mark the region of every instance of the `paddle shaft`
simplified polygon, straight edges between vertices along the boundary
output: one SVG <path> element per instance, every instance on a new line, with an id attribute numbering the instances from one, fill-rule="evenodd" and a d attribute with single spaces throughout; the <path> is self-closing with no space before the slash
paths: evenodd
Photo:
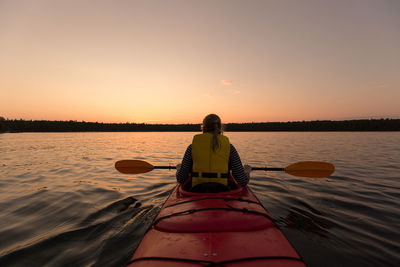
<path id="1" fill-rule="evenodd" d="M 176 166 L 154 166 L 154 169 L 171 169 L 169 170 L 173 169 L 176 169 Z"/>
<path id="2" fill-rule="evenodd" d="M 285 171 L 285 168 L 275 168 L 259 167 L 251 167 L 252 172 L 253 170 L 257 170 L 272 171 Z"/>
<path id="3" fill-rule="evenodd" d="M 252 167 L 251 171 L 252 170 L 256 170 L 273 171 L 285 171 L 285 168 L 275 168 L 259 167 Z M 176 169 L 176 166 L 154 166 L 154 169 Z"/>

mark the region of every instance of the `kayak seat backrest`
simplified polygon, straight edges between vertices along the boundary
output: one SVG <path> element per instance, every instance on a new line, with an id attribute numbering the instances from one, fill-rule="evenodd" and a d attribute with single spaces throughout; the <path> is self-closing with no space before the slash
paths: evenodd
<path id="1" fill-rule="evenodd" d="M 171 210 L 166 209 L 160 213 L 155 222 L 154 228 L 159 231 L 170 232 L 188 233 L 211 232 L 238 232 L 259 230 L 274 226 L 274 224 L 269 218 L 262 206 L 255 204 L 245 204 L 246 207 L 241 211 L 236 206 L 234 211 L 225 206 L 210 207 L 205 208 L 199 207 L 190 210 L 193 212 L 183 212 L 189 209 L 170 207 Z M 248 212 L 248 210 L 252 211 L 254 212 Z"/>

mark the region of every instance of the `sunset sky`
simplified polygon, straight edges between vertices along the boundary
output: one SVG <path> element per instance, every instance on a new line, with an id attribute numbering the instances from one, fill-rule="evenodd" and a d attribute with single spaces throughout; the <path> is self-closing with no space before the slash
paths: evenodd
<path id="1" fill-rule="evenodd" d="M 11 119 L 100 121 L 107 122 L 185 123 L 199 123 L 207 113 L 218 113 L 224 122 L 250 122 L 287 121 L 327 119 L 332 120 L 374 118 L 400 118 L 400 0 L 380 0 L 282 1 L 188 0 L 130 1 L 34 0 L 0 0 L 0 116 Z"/>

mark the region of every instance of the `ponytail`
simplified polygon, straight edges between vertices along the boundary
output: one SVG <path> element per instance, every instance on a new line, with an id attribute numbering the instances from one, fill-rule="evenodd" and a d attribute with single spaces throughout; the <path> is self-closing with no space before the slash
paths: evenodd
<path id="1" fill-rule="evenodd" d="M 220 144 L 219 137 L 218 139 L 219 134 L 223 134 L 222 126 L 221 121 L 218 115 L 214 114 L 209 114 L 204 118 L 202 127 L 203 133 L 210 133 L 213 135 L 212 138 L 212 150 L 215 151 L 220 148 Z"/>

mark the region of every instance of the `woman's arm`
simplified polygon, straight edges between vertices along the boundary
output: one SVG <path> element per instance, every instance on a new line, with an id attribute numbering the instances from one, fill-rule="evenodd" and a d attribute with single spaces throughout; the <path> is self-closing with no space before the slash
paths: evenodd
<path id="1" fill-rule="evenodd" d="M 230 168 L 232 172 L 232 176 L 233 176 L 237 183 L 243 186 L 247 185 L 249 181 L 249 173 L 246 173 L 244 169 L 240 158 L 238 153 L 235 148 L 231 143 L 230 145 Z"/>
<path id="2" fill-rule="evenodd" d="M 193 162 L 192 157 L 192 145 L 189 145 L 184 155 L 180 168 L 177 168 L 176 179 L 177 177 L 177 182 L 181 184 L 185 182 L 188 177 L 188 176 L 191 171 Z"/>

